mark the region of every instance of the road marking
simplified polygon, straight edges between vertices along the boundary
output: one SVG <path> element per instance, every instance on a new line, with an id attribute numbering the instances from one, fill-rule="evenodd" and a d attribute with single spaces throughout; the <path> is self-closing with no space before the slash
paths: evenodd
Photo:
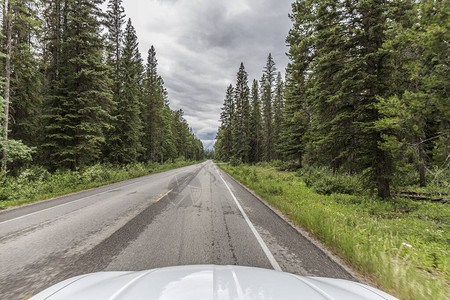
<path id="1" fill-rule="evenodd" d="M 18 217 L 8 220 L 1 222 L 0 221 L 0 225 L 3 224 L 22 219 L 33 215 L 53 209 L 76 203 L 81 201 L 84 200 L 97 196 L 107 193 L 111 192 L 113 190 L 108 190 L 106 191 L 105 191 L 88 196 L 75 200 L 68 202 L 55 206 L 54 206 L 41 210 L 31 213 Z M 134 184 L 139 183 L 146 180 L 147 179 L 143 179 L 143 180 L 136 181 L 120 186 L 120 188 L 128 186 Z M 63 195 L 59 197 L 63 197 L 66 195 Z M 160 199 L 156 200 L 159 201 Z M 35 202 L 38 203 L 40 202 Z"/>
<path id="2" fill-rule="evenodd" d="M 6 221 L 0 222 L 0 224 L 4 224 L 7 223 L 21 219 L 37 214 L 43 212 L 53 209 L 76 203 L 89 198 L 100 195 L 106 193 L 111 192 L 109 191 L 106 191 L 84 197 L 77 200 L 75 200 L 68 202 L 55 206 L 54 206 L 41 210 L 31 213 L 18 217 L 11 219 Z"/>
<path id="3" fill-rule="evenodd" d="M 240 211 L 251 230 L 256 238 L 265 254 L 272 266 L 274 270 L 278 271 L 282 271 L 281 267 L 280 266 L 277 262 L 267 246 L 257 231 L 240 204 L 235 196 L 231 190 L 229 186 L 221 175 L 217 168 L 215 168 L 217 173 L 224 183 L 235 202 Z"/>
<path id="4" fill-rule="evenodd" d="M 159 201 L 171 192 L 172 192 L 173 189 L 171 189 L 163 195 L 154 202 L 158 202 Z"/>

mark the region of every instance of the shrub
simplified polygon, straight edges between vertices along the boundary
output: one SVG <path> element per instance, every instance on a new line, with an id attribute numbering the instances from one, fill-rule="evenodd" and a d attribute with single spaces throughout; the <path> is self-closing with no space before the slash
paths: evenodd
<path id="1" fill-rule="evenodd" d="M 346 194 L 355 195 L 360 194 L 363 190 L 361 178 L 359 176 L 346 174 L 342 173 L 337 173 L 333 174 L 332 170 L 324 167 L 305 167 L 298 172 L 298 175 L 301 176 L 306 185 L 311 188 L 316 192 L 323 195 L 338 194 Z"/>
<path id="2" fill-rule="evenodd" d="M 230 164 L 235 167 L 241 164 L 242 162 L 240 160 L 233 156 L 230 160 Z"/>
<path id="3" fill-rule="evenodd" d="M 21 178 L 17 180 L 28 181 L 43 181 L 48 179 L 51 175 L 49 171 L 43 167 L 41 166 L 33 166 L 33 167 L 23 170 L 17 178 Z"/>
<path id="4" fill-rule="evenodd" d="M 110 180 L 112 176 L 112 172 L 111 167 L 104 165 L 97 164 L 86 168 L 83 173 L 82 171 L 81 177 L 83 182 L 85 183 L 102 182 L 106 182 Z"/>

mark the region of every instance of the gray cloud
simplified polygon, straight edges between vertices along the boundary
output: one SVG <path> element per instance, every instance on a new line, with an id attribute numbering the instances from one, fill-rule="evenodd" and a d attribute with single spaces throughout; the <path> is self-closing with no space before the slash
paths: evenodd
<path id="1" fill-rule="evenodd" d="M 235 83 L 237 70 L 241 61 L 245 64 L 250 84 L 253 78 L 260 79 L 268 54 L 271 52 L 279 70 L 283 72 L 287 63 L 285 40 L 291 24 L 288 16 L 291 0 L 124 0 L 123 2 L 127 16 L 131 17 L 136 28 L 140 43 L 140 49 L 145 58 L 150 45 L 155 45 L 159 62 L 159 72 L 164 79 L 172 109 L 183 109 L 187 120 L 197 136 L 209 147 L 213 144 L 219 123 L 220 108 L 222 105 L 227 85 Z"/>

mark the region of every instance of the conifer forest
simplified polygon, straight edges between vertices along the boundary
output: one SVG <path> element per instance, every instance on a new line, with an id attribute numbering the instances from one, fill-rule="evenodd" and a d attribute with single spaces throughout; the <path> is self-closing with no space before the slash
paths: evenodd
<path id="1" fill-rule="evenodd" d="M 387 300 L 381 290 L 400 299 L 449 299 L 450 287 L 450 0 L 20 0 L 0 0 L 0 299 L 26 299 L 63 280 L 75 278 L 51 289 L 48 297 L 69 295 L 66 291 L 103 293 L 109 299 L 138 295 L 175 295 L 191 299 L 226 297 L 285 299 L 302 294 L 335 299 L 370 294 Z M 274 269 L 267 277 L 251 274 L 251 268 Z M 152 282 L 169 265 L 177 272 Z M 110 279 L 88 275 L 99 271 Z M 281 298 L 266 296 L 273 292 Z"/>
<path id="2" fill-rule="evenodd" d="M 0 102 L 1 135 L 0 140 L 2 177 L 17 175 L 21 170 L 34 166 L 40 166 L 50 171 L 61 170 L 74 170 L 99 163 L 123 165 L 138 162 L 164 162 L 182 157 L 187 160 L 201 160 L 204 155 L 203 144 L 195 136 L 183 116 L 183 110 L 172 110 L 169 105 L 169 98 L 162 78 L 158 73 L 158 61 L 155 47 L 151 47 L 146 58 L 142 58 L 138 48 L 139 42 L 131 19 L 127 18 L 121 0 L 108 0 L 106 10 L 102 0 L 53 0 L 47 1 L 25 0 L 1 1 L 1 95 Z"/>
<path id="3" fill-rule="evenodd" d="M 216 158 L 236 164 L 266 162 L 277 160 L 294 162 L 295 167 L 312 166 L 328 168 L 334 173 L 358 174 L 364 178 L 365 186 L 381 198 L 390 198 L 393 188 L 414 185 L 422 187 L 434 184 L 438 190 L 449 191 L 448 181 L 450 161 L 450 143 L 449 54 L 450 26 L 449 19 L 450 1 L 392 1 L 376 0 L 354 1 L 303 0 L 293 2 L 290 16 L 292 26 L 286 38 L 289 60 L 284 81 L 270 53 L 260 79 L 250 82 L 243 63 L 239 66 L 235 85 L 227 86 L 220 119 L 221 123 L 215 147 Z"/>

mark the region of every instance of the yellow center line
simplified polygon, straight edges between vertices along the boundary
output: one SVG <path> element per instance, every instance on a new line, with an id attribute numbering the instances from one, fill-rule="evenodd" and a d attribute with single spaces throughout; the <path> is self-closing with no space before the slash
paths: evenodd
<path id="1" fill-rule="evenodd" d="M 170 193 L 173 189 L 171 189 L 163 195 L 154 202 L 156 202 L 160 201 L 160 200 Z"/>

